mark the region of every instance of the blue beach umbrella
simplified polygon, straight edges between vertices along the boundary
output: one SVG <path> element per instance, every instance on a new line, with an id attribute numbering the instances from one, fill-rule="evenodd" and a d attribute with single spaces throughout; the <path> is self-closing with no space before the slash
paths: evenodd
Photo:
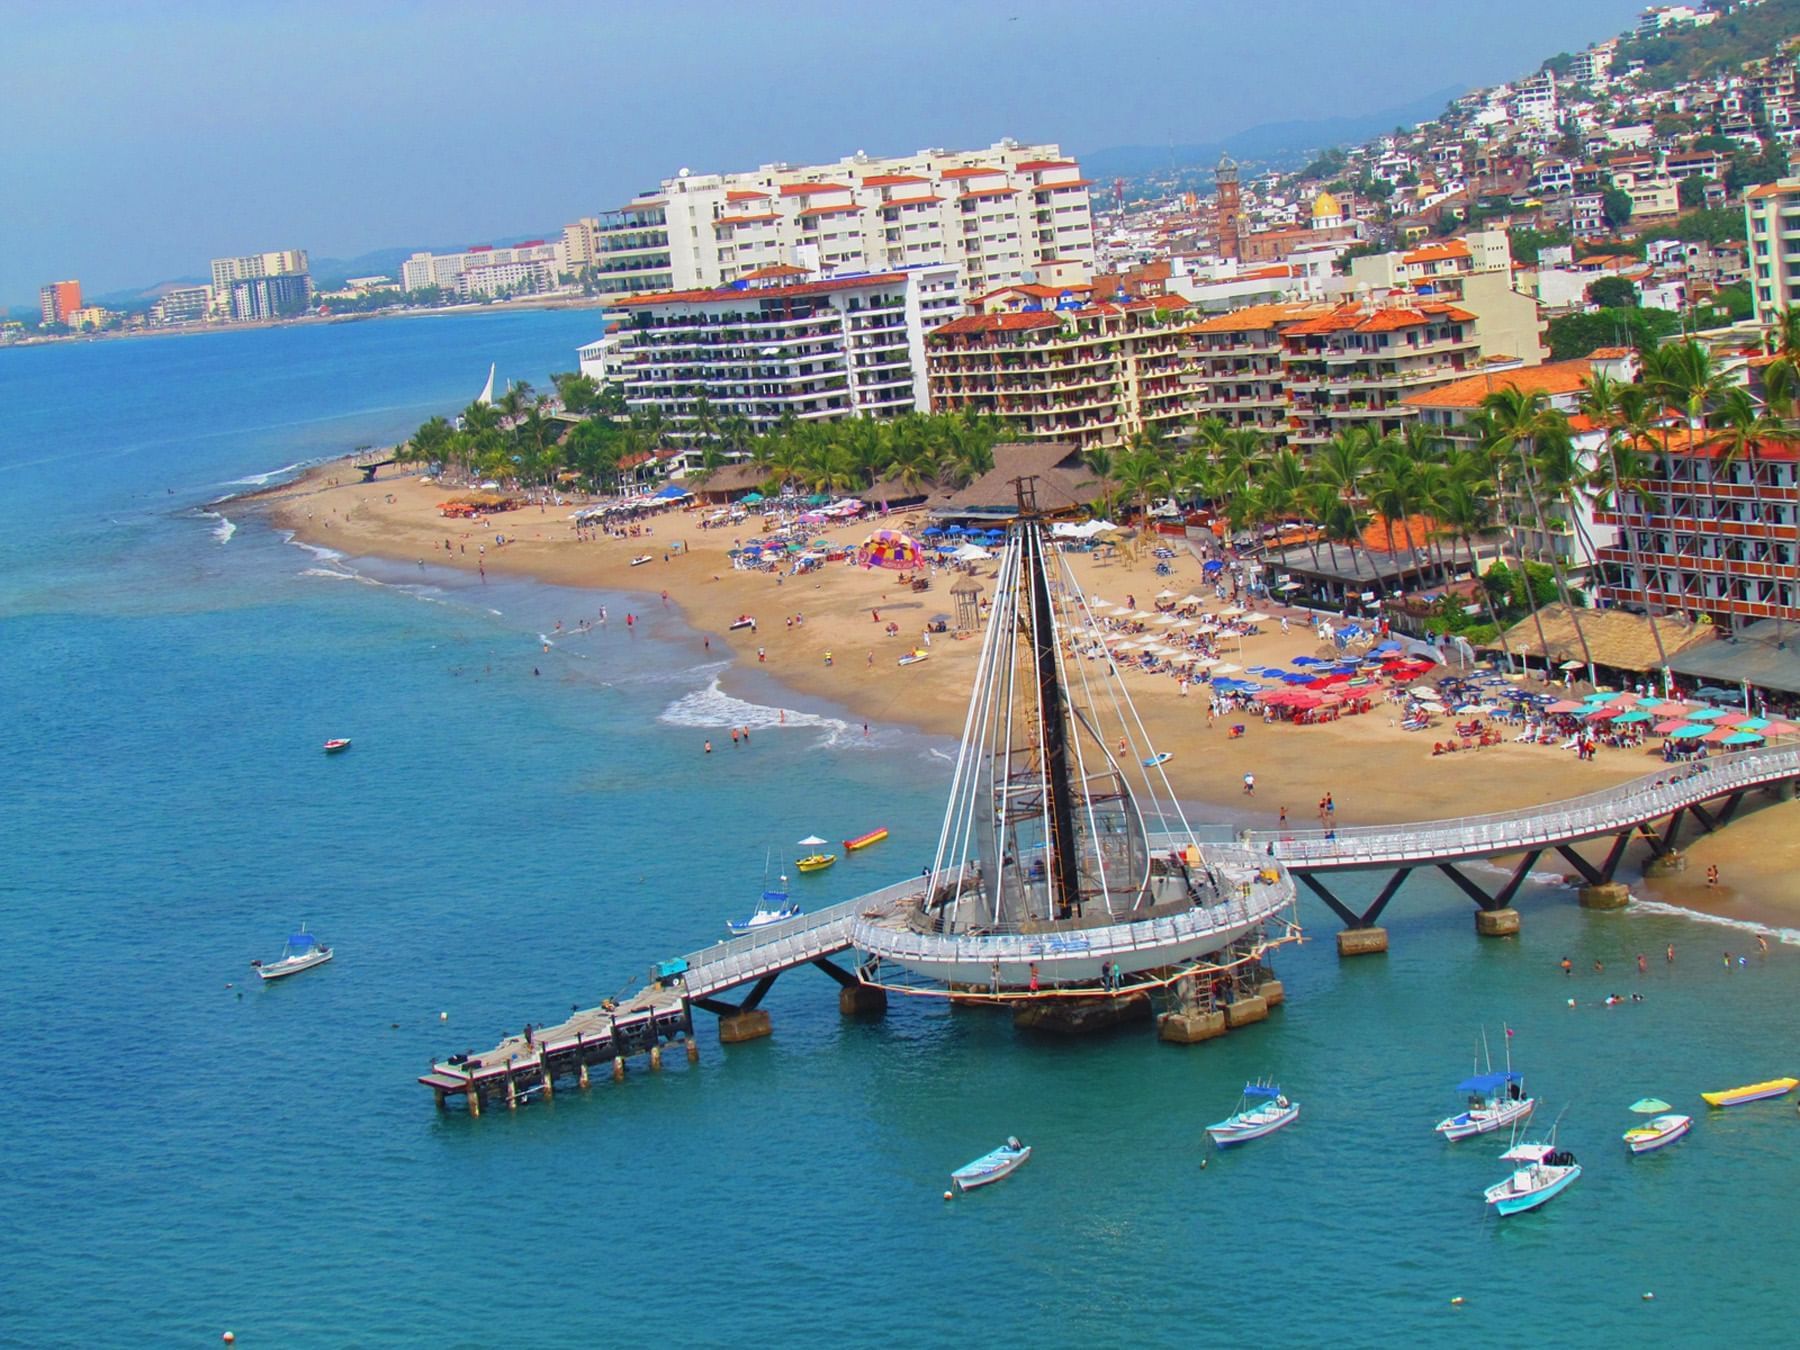
<path id="1" fill-rule="evenodd" d="M 1713 728 L 1703 724 L 1690 724 L 1677 728 L 1669 734 L 1669 739 L 1674 740 L 1694 739 L 1708 734 Z"/>
<path id="2" fill-rule="evenodd" d="M 1726 715 L 1726 710 L 1713 708 L 1706 708 L 1685 714 L 1691 722 L 1709 721 Z"/>
<path id="3" fill-rule="evenodd" d="M 1651 714 L 1643 711 L 1632 711 L 1617 716 L 1612 719 L 1613 724 L 1646 722 L 1652 720 Z"/>
<path id="4" fill-rule="evenodd" d="M 1721 743 L 1727 745 L 1739 745 L 1760 742 L 1765 738 L 1755 732 L 1739 730 L 1732 733 L 1725 737 Z"/>
<path id="5" fill-rule="evenodd" d="M 1768 719 L 1757 717 L 1751 717 L 1735 724 L 1739 731 L 1761 731 L 1769 725 Z"/>
<path id="6" fill-rule="evenodd" d="M 921 533 L 923 537 L 933 537 L 944 535 L 944 530 L 936 526 L 926 527 Z"/>

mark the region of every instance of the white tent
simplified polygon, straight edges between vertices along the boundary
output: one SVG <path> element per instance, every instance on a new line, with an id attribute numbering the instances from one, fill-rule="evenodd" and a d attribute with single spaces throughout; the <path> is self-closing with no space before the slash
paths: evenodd
<path id="1" fill-rule="evenodd" d="M 991 559 L 994 555 L 986 549 L 974 544 L 964 544 L 950 555 L 954 561 L 974 561 Z"/>

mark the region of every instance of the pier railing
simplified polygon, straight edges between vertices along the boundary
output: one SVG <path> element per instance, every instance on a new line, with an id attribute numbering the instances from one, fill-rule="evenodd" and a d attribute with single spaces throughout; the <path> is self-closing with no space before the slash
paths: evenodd
<path id="1" fill-rule="evenodd" d="M 1252 854 L 1272 857 L 1289 866 L 1355 868 L 1470 858 L 1546 847 L 1620 832 L 1730 792 L 1800 778 L 1800 746 L 1775 746 L 1722 754 L 1698 763 L 1668 766 L 1664 771 L 1540 807 L 1389 826 L 1365 826 L 1249 831 L 1243 837 Z"/>

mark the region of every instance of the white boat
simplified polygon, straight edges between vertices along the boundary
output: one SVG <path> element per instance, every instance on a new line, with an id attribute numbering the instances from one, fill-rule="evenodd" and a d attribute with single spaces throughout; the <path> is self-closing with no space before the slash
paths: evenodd
<path id="1" fill-rule="evenodd" d="M 784 889 L 763 891 L 759 905 L 749 918 L 739 921 L 727 921 L 726 928 L 735 936 L 740 936 L 777 923 L 800 916 L 803 912 L 798 903 L 791 903 L 785 888 L 788 879 L 783 875 L 780 880 Z"/>
<path id="2" fill-rule="evenodd" d="M 1487 1072 L 1474 1074 L 1458 1084 L 1458 1091 L 1469 1093 L 1468 1108 L 1438 1123 L 1436 1132 L 1453 1141 L 1510 1127 L 1529 1118 L 1537 1103 L 1524 1091 L 1522 1074 L 1512 1070 L 1510 1064 L 1511 1031 L 1507 1031 L 1506 1067 L 1500 1071 L 1493 1071 L 1489 1055 Z M 1484 1054 L 1486 1050 L 1485 1031 L 1482 1038 Z"/>
<path id="3" fill-rule="evenodd" d="M 1668 1103 L 1652 1098 L 1645 1098 L 1628 1108 L 1635 1113 L 1653 1117 L 1643 1123 L 1625 1131 L 1622 1137 L 1632 1154 L 1641 1154 L 1662 1148 L 1684 1136 L 1692 1128 L 1692 1117 L 1675 1112 Z"/>
<path id="4" fill-rule="evenodd" d="M 1016 1138 L 1009 1136 L 1004 1144 L 952 1173 L 952 1180 L 959 1191 L 965 1192 L 1003 1180 L 1030 1158 L 1031 1147 L 1024 1145 Z"/>
<path id="5" fill-rule="evenodd" d="M 287 977 L 330 961 L 334 954 L 333 949 L 320 943 L 314 936 L 306 932 L 303 924 L 301 930 L 288 938 L 281 958 L 268 964 L 258 960 L 251 963 L 263 981 L 270 981 Z"/>
<path id="6" fill-rule="evenodd" d="M 1289 1101 L 1276 1084 L 1245 1084 L 1238 1110 L 1228 1118 L 1206 1128 L 1206 1132 L 1215 1144 L 1221 1148 L 1263 1137 L 1292 1123 L 1300 1113 L 1300 1104 Z"/>
<path id="7" fill-rule="evenodd" d="M 636 556 L 630 560 L 630 566 L 634 567 L 646 564 L 652 561 L 652 555 L 645 554 Z"/>
<path id="8" fill-rule="evenodd" d="M 1486 1202 L 1503 1217 L 1536 1208 L 1554 1197 L 1580 1177 L 1582 1169 L 1572 1153 L 1556 1150 L 1553 1137 L 1549 1143 L 1518 1143 L 1501 1155 L 1502 1159 L 1520 1164 L 1507 1178 L 1483 1191 Z"/>

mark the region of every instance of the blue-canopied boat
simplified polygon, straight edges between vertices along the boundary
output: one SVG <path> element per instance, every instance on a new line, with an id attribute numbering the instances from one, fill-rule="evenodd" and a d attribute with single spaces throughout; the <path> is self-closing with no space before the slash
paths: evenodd
<path id="1" fill-rule="evenodd" d="M 1031 1146 L 1024 1145 L 1015 1137 L 1009 1137 L 1004 1144 L 952 1173 L 952 1180 L 958 1190 L 964 1192 L 994 1183 L 1008 1176 L 1030 1158 Z"/>
<path id="2" fill-rule="evenodd" d="M 1238 1110 L 1225 1120 L 1206 1127 L 1206 1132 L 1216 1145 L 1222 1148 L 1265 1136 L 1292 1123 L 1300 1113 L 1300 1104 L 1289 1101 L 1278 1085 L 1267 1083 L 1245 1084 Z"/>
<path id="3" fill-rule="evenodd" d="M 798 904 L 790 902 L 788 893 L 785 888 L 787 879 L 784 875 L 780 880 L 783 889 L 764 890 L 757 908 L 749 918 L 739 921 L 727 921 L 726 927 L 733 936 L 741 936 L 782 921 L 800 916 L 803 911 Z"/>
<path id="4" fill-rule="evenodd" d="M 290 936 L 285 945 L 282 957 L 268 964 L 258 960 L 251 963 L 263 981 L 270 981 L 293 975 L 330 961 L 334 954 L 333 949 L 319 942 L 315 936 L 308 933 L 303 923 L 300 931 Z"/>
<path id="5" fill-rule="evenodd" d="M 1509 1069 L 1473 1075 L 1459 1083 L 1458 1090 L 1470 1094 L 1468 1108 L 1440 1122 L 1434 1129 L 1448 1140 L 1457 1140 L 1509 1127 L 1530 1117 L 1537 1103 L 1525 1093 L 1522 1074 Z"/>
<path id="6" fill-rule="evenodd" d="M 1503 1217 L 1536 1208 L 1572 1185 L 1582 1175 L 1582 1169 L 1572 1153 L 1556 1149 L 1553 1132 L 1549 1143 L 1518 1143 L 1501 1155 L 1502 1159 L 1520 1164 L 1505 1180 L 1487 1188 L 1484 1193 L 1486 1203 Z"/>

